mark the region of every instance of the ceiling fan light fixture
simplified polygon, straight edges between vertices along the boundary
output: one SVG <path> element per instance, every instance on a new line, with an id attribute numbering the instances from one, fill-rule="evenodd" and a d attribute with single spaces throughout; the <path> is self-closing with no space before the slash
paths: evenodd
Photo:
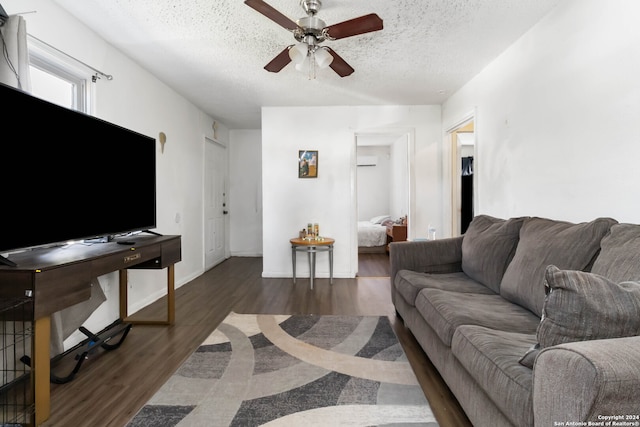
<path id="1" fill-rule="evenodd" d="M 308 45 L 303 42 L 297 44 L 293 46 L 289 49 L 289 56 L 295 64 L 300 64 L 304 62 L 307 57 L 308 53 Z"/>
<path id="2" fill-rule="evenodd" d="M 304 75 L 306 75 L 309 80 L 314 80 L 316 77 L 316 62 L 314 58 L 314 52 L 310 50 L 309 56 L 301 63 L 295 65 L 295 69 Z"/>
<path id="3" fill-rule="evenodd" d="M 318 47 L 315 52 L 315 59 L 318 66 L 322 69 L 328 68 L 334 59 L 330 52 L 324 47 Z"/>
<path id="4" fill-rule="evenodd" d="M 295 69 L 300 72 L 307 73 L 309 70 L 309 65 L 308 61 L 303 62 L 298 64 L 295 64 Z"/>
<path id="5" fill-rule="evenodd" d="M 341 78 L 351 75 L 355 70 L 344 59 L 329 47 L 320 47 L 319 45 L 327 40 L 333 41 L 376 31 L 383 30 L 383 21 L 377 14 L 372 13 L 327 26 L 317 15 L 322 6 L 322 0 L 299 0 L 301 5 L 307 16 L 294 21 L 270 5 L 264 0 L 244 0 L 244 3 L 282 27 L 291 32 L 297 44 L 288 46 L 264 67 L 267 71 L 277 73 L 292 61 L 297 69 L 305 68 L 309 70 L 309 78 L 314 80 L 316 67 L 321 68 L 331 67 Z"/>

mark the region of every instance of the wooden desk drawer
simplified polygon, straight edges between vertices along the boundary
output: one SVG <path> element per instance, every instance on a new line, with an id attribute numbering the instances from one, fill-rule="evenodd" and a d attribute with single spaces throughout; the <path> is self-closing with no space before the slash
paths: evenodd
<path id="1" fill-rule="evenodd" d="M 154 246 L 142 247 L 131 247 L 130 250 L 117 253 L 92 260 L 92 271 L 95 277 L 111 272 L 128 268 L 137 264 L 143 263 L 154 259 L 160 257 L 161 251 L 159 244 Z"/>
<path id="2" fill-rule="evenodd" d="M 141 262 L 130 266 L 131 269 L 163 269 L 171 265 L 181 261 L 181 240 L 178 236 L 178 238 L 163 242 L 161 246 L 159 258 L 149 260 L 145 262 Z"/>
<path id="3" fill-rule="evenodd" d="M 25 293 L 26 290 L 33 290 L 34 273 L 31 271 L 3 271 L 0 277 L 0 298 L 4 299 L 21 298 L 26 296 Z"/>
<path id="4" fill-rule="evenodd" d="M 34 317 L 37 319 L 43 316 L 48 315 L 89 299 L 91 295 L 91 283 L 92 277 L 89 270 L 81 264 L 70 264 L 57 268 L 49 269 L 34 273 L 34 298 L 35 302 L 34 313 Z"/>

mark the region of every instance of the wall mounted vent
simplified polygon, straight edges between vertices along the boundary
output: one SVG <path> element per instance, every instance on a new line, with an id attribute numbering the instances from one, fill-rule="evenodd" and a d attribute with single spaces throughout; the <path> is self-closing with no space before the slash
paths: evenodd
<path id="1" fill-rule="evenodd" d="M 357 159 L 357 165 L 358 167 L 365 166 L 376 166 L 378 161 L 378 157 L 376 156 L 358 156 Z"/>

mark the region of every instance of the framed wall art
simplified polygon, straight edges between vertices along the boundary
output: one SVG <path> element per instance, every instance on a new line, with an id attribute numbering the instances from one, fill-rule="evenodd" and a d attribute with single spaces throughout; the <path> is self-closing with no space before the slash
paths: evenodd
<path id="1" fill-rule="evenodd" d="M 298 161 L 298 178 L 317 178 L 318 174 L 318 151 L 304 150 L 299 150 Z"/>

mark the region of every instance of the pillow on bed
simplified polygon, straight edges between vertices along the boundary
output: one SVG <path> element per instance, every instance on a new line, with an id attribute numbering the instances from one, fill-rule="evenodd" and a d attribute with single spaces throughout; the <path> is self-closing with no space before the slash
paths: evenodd
<path id="1" fill-rule="evenodd" d="M 370 219 L 370 222 L 374 224 L 381 224 L 386 220 L 390 219 L 390 216 L 388 215 L 383 215 L 379 216 L 376 216 Z"/>

